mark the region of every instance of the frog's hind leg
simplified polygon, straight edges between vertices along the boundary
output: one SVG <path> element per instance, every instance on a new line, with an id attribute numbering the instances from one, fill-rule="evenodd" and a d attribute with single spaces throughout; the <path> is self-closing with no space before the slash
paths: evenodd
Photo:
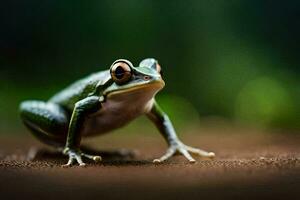
<path id="1" fill-rule="evenodd" d="M 56 104 L 47 102 L 39 101 L 26 101 L 21 103 L 20 107 L 21 117 L 24 123 L 36 138 L 45 143 L 49 145 L 59 147 L 63 147 L 65 144 L 67 133 L 68 127 L 69 117 L 66 111 L 60 106 Z"/>

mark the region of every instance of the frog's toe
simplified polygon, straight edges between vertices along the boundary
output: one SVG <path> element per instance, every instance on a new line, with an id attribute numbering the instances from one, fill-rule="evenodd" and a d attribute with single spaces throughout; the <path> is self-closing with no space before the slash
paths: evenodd
<path id="1" fill-rule="evenodd" d="M 153 162 L 155 164 L 159 164 L 163 162 L 159 159 L 154 159 Z"/>
<path id="2" fill-rule="evenodd" d="M 86 165 L 82 160 L 82 156 L 80 152 L 80 151 L 73 150 L 66 148 L 63 153 L 69 157 L 68 163 L 64 165 L 61 166 L 64 167 L 70 167 L 76 163 L 76 162 L 82 167 L 86 166 Z"/>
<path id="3" fill-rule="evenodd" d="M 157 164 L 158 163 L 164 162 L 166 160 L 170 158 L 176 154 L 180 154 L 184 156 L 191 164 L 196 163 L 196 161 L 191 155 L 191 154 L 195 154 L 203 157 L 210 158 L 214 158 L 215 156 L 216 155 L 212 152 L 207 152 L 203 150 L 185 145 L 183 143 L 179 142 L 177 143 L 172 145 L 168 148 L 166 153 L 161 157 L 158 159 L 153 160 L 153 163 Z"/>
<path id="4" fill-rule="evenodd" d="M 215 153 L 213 152 L 209 152 L 207 156 L 209 158 L 214 158 L 215 157 Z"/>
<path id="5" fill-rule="evenodd" d="M 86 164 L 84 163 L 80 163 L 79 166 L 82 167 L 86 167 Z"/>
<path id="6" fill-rule="evenodd" d="M 85 153 L 81 153 L 81 157 L 82 156 L 86 158 L 90 159 L 96 162 L 97 163 L 102 161 L 102 157 L 97 155 L 90 155 Z"/>
<path id="7" fill-rule="evenodd" d="M 81 165 L 82 167 L 85 166 L 87 165 L 82 161 L 82 160 L 81 156 L 77 155 L 75 155 L 76 160 L 80 167 Z"/>
<path id="8" fill-rule="evenodd" d="M 74 158 L 69 158 L 68 163 L 65 164 L 60 167 L 66 168 L 70 167 L 74 164 L 75 160 Z"/>
<path id="9" fill-rule="evenodd" d="M 170 146 L 172 147 L 169 147 L 164 155 L 157 159 L 155 159 L 154 158 L 153 163 L 158 164 L 159 164 L 167 160 L 173 156 L 176 152 L 177 148 L 176 150 L 176 147 Z"/>
<path id="10" fill-rule="evenodd" d="M 99 156 L 94 156 L 93 159 L 95 162 L 101 162 L 102 158 Z"/>
<path id="11" fill-rule="evenodd" d="M 178 147 L 178 151 L 191 163 L 196 163 L 196 160 L 192 157 L 187 149 L 183 147 Z"/>
<path id="12" fill-rule="evenodd" d="M 185 145 L 186 150 L 187 150 L 191 153 L 198 155 L 202 157 L 208 158 L 212 158 L 211 159 L 215 157 L 215 153 L 213 152 L 208 152 L 201 149 L 196 148 Z"/>

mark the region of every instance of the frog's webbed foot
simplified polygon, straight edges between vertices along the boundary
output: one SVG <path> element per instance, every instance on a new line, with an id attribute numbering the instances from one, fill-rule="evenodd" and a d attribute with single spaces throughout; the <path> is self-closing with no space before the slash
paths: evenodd
<path id="1" fill-rule="evenodd" d="M 191 147 L 186 145 L 181 142 L 176 142 L 178 143 L 172 144 L 170 145 L 165 154 L 161 157 L 152 161 L 155 163 L 160 163 L 167 160 L 173 156 L 177 154 L 182 154 L 185 158 L 189 160 L 190 163 L 195 163 L 196 161 L 191 155 L 191 154 L 195 154 L 202 157 L 209 158 L 213 158 L 215 157 L 215 153 L 211 152 L 207 152 L 203 150 L 197 148 Z"/>
<path id="2" fill-rule="evenodd" d="M 65 148 L 63 152 L 63 154 L 68 156 L 69 158 L 67 164 L 61 166 L 64 167 L 69 167 L 73 165 L 77 162 L 79 165 L 83 167 L 86 166 L 86 163 L 83 162 L 82 157 L 84 157 L 88 159 L 90 159 L 96 162 L 99 162 L 103 159 L 99 156 L 97 156 L 84 153 L 79 150 L 69 149 L 70 148 Z"/>

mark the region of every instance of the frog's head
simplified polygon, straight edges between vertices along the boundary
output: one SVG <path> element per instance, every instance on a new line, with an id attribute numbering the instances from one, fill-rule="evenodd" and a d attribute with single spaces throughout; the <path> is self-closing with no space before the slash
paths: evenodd
<path id="1" fill-rule="evenodd" d="M 123 59 L 119 59 L 114 62 L 113 63 L 110 68 L 110 72 L 113 83 L 105 90 L 105 94 L 109 96 L 111 95 L 124 94 L 148 94 L 154 96 L 157 92 L 163 88 L 165 84 L 162 78 L 161 73 L 161 68 L 156 59 L 151 58 L 147 58 L 140 62 L 139 67 L 134 67 L 130 61 Z"/>

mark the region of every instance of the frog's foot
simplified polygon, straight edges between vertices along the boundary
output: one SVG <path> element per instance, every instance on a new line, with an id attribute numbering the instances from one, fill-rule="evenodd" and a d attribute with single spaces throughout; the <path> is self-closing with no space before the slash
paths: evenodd
<path id="1" fill-rule="evenodd" d="M 77 150 L 66 148 L 65 150 L 64 148 L 63 154 L 68 155 L 69 159 L 67 163 L 67 164 L 61 166 L 64 167 L 69 167 L 75 164 L 76 161 L 80 166 L 84 167 L 87 164 L 82 161 L 82 157 L 84 157 L 88 159 L 90 159 L 96 162 L 99 162 L 103 159 L 99 156 L 97 156 L 84 153 L 79 150 Z"/>
<path id="2" fill-rule="evenodd" d="M 180 142 L 178 142 L 178 143 L 170 145 L 165 154 L 161 157 L 152 161 L 155 163 L 159 163 L 163 162 L 167 160 L 176 154 L 181 154 L 191 163 L 195 163 L 196 161 L 190 154 L 190 153 L 198 155 L 202 157 L 210 158 L 214 158 L 215 157 L 215 153 L 211 152 L 207 152 L 203 150 L 196 148 L 188 146 Z"/>

